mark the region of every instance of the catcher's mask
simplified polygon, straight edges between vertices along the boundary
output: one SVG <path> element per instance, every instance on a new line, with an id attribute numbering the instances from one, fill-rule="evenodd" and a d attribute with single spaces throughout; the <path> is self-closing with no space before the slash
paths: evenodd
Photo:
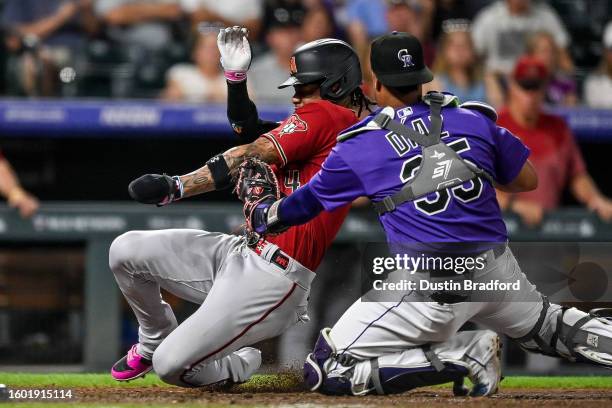
<path id="1" fill-rule="evenodd" d="M 310 42 L 296 49 L 290 61 L 291 76 L 278 87 L 280 89 L 290 86 L 315 83 L 320 83 L 320 93 L 322 98 L 333 101 L 341 100 L 350 94 L 361 85 L 362 75 L 359 60 L 353 48 L 345 42 L 337 39 L 326 38 Z"/>

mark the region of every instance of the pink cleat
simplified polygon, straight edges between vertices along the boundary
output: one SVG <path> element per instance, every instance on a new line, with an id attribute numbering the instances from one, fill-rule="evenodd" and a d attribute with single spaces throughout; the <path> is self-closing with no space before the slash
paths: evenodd
<path id="1" fill-rule="evenodd" d="M 152 361 L 143 357 L 137 353 L 137 344 L 134 344 L 126 355 L 114 364 L 111 370 L 111 374 L 114 379 L 118 381 L 127 381 L 142 377 L 147 373 L 152 370 Z"/>

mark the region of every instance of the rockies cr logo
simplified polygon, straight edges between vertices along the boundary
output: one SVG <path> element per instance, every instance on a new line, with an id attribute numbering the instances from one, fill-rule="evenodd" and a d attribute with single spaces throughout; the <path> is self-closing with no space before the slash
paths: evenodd
<path id="1" fill-rule="evenodd" d="M 404 64 L 403 67 L 406 68 L 411 67 L 415 65 L 412 61 L 412 56 L 408 53 L 407 49 L 402 49 L 398 51 L 398 59 Z"/>

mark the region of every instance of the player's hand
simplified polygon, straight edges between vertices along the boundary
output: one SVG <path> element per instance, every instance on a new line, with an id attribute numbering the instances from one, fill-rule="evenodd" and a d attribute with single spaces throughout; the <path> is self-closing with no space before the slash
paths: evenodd
<path id="1" fill-rule="evenodd" d="M 588 204 L 589 210 L 596 212 L 600 218 L 604 221 L 609 222 L 612 220 L 612 201 L 606 197 L 601 195 L 596 195 Z"/>
<path id="2" fill-rule="evenodd" d="M 9 193 L 7 201 L 9 206 L 18 210 L 23 218 L 29 218 L 38 210 L 39 206 L 39 202 L 36 198 L 25 191 L 18 186 Z"/>
<path id="3" fill-rule="evenodd" d="M 221 56 L 221 64 L 224 70 L 226 79 L 231 82 L 241 82 L 246 80 L 246 75 L 251 63 L 251 49 L 247 38 L 248 34 L 248 29 L 241 27 L 235 26 L 221 29 L 218 35 L 217 43 Z"/>
<path id="4" fill-rule="evenodd" d="M 541 224 L 544 215 L 544 211 L 543 207 L 539 204 L 533 202 L 522 200 L 514 200 L 511 205 L 511 210 L 520 216 L 523 223 L 530 227 L 533 227 Z"/>
<path id="5" fill-rule="evenodd" d="M 183 184 L 178 176 L 171 177 L 165 174 L 161 175 L 157 174 L 146 174 L 134 180 L 129 184 L 128 189 L 130 196 L 136 201 L 146 204 L 155 204 L 158 206 L 163 206 L 180 199 L 183 194 Z"/>

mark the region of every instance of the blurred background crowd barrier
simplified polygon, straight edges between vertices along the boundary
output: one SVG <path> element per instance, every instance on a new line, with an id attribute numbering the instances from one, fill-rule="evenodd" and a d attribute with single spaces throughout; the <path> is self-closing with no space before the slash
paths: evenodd
<path id="1" fill-rule="evenodd" d="M 534 195 L 499 196 L 513 241 L 612 241 L 612 183 L 609 176 L 612 127 L 612 3 L 604 0 L 22 0 L 0 0 L 0 195 L 8 201 L 0 211 L 0 369 L 106 370 L 136 339 L 136 325 L 115 284 L 107 263 L 108 246 L 114 237 L 127 230 L 183 227 L 235 232 L 243 221 L 237 202 L 228 191 L 218 192 L 160 209 L 128 203 L 127 184 L 143 173 L 184 174 L 202 165 L 209 157 L 238 143 L 226 119 L 226 87 L 215 42 L 219 27 L 238 25 L 248 26 L 254 58 L 246 83 L 263 119 L 282 120 L 291 110 L 291 89 L 275 89 L 289 73 L 289 57 L 298 44 L 324 37 L 342 38 L 353 45 L 364 65 L 364 92 L 370 92 L 369 41 L 392 30 L 411 32 L 422 41 L 436 80 L 426 88 L 454 92 L 462 100 L 480 100 L 492 104 L 500 113 L 500 122 L 527 143 L 543 183 Z M 365 208 L 355 208 L 321 266 L 311 295 L 311 322 L 261 345 L 268 367 L 297 366 L 323 326 L 332 324 L 360 293 L 359 246 L 382 238 L 374 214 Z M 510 373 L 596 373 L 592 368 L 555 363 L 545 357 L 528 357 L 516 347 L 509 344 L 503 351 Z M 180 317 L 187 317 L 196 306 L 166 295 Z M 589 310 L 591 303 L 577 306 Z"/>

